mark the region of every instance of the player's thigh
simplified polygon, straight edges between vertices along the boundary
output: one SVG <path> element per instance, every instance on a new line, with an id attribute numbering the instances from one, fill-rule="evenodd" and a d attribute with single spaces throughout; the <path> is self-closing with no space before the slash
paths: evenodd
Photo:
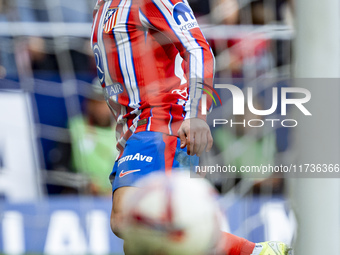
<path id="1" fill-rule="evenodd" d="M 126 187 L 121 187 L 115 190 L 113 194 L 111 214 L 110 223 L 112 231 L 119 237 L 121 237 L 120 234 L 120 225 L 122 221 L 123 213 L 122 215 L 123 203 L 122 204 L 123 200 L 127 192 L 131 191 L 131 189 L 138 189 L 135 187 L 128 186 Z"/>
<path id="2" fill-rule="evenodd" d="M 133 134 L 126 143 L 126 146 L 120 158 L 115 163 L 111 176 L 114 177 L 112 183 L 113 192 L 119 188 L 129 186 L 134 186 L 134 183 L 148 174 L 155 171 L 163 171 L 166 167 L 166 148 L 166 144 L 163 139 L 164 135 L 162 133 L 146 131 Z M 175 153 L 176 147 L 176 137 L 174 137 L 172 148 Z M 173 160 L 170 160 L 169 165 L 172 165 Z"/>

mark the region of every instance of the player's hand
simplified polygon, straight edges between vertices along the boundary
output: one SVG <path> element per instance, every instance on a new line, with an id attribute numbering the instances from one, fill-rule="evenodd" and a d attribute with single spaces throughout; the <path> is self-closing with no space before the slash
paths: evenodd
<path id="1" fill-rule="evenodd" d="M 207 152 L 212 148 L 213 140 L 210 129 L 208 125 L 204 120 L 197 118 L 192 118 L 184 120 L 178 131 L 178 134 L 180 138 L 181 143 L 180 147 L 183 148 L 187 145 L 187 155 L 195 155 L 200 156 L 204 150 Z"/>

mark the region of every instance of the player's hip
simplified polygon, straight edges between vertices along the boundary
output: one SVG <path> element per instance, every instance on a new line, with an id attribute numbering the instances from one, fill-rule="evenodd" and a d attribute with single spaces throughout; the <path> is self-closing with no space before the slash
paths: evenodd
<path id="1" fill-rule="evenodd" d="M 110 177 L 113 182 L 113 190 L 114 190 L 122 186 L 133 186 L 134 182 L 143 176 L 155 171 L 165 171 L 165 173 L 170 174 L 173 168 L 189 169 L 197 165 L 199 160 L 197 156 L 191 156 L 187 155 L 186 148 L 180 149 L 180 139 L 176 136 L 170 135 L 159 132 L 146 131 L 133 134 L 128 140 L 124 150 L 120 158 L 116 161 L 111 174 Z"/>

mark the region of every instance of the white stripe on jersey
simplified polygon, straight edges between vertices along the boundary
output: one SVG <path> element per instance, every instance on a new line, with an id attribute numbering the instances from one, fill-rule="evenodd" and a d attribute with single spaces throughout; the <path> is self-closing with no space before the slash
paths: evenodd
<path id="1" fill-rule="evenodd" d="M 137 108 L 140 106 L 140 102 L 139 91 L 137 81 L 135 74 L 135 70 L 133 61 L 131 44 L 126 25 L 128 21 L 128 16 L 132 2 L 131 0 L 125 0 L 120 3 L 118 7 L 120 10 L 120 15 L 118 18 L 118 23 L 113 30 L 113 34 L 116 40 L 118 50 L 120 65 L 124 80 L 125 87 L 127 88 L 128 94 L 130 99 L 129 106 L 133 108 Z"/>
<path id="2" fill-rule="evenodd" d="M 172 135 L 173 135 L 172 128 L 171 130 L 171 125 L 173 118 L 172 113 L 171 115 L 171 110 L 169 110 L 170 119 L 169 120 L 168 126 L 169 134 Z"/>
<path id="3" fill-rule="evenodd" d="M 181 31 L 179 27 L 172 16 L 168 11 L 166 7 L 172 12 L 174 7 L 169 1 L 157 0 L 153 0 L 154 4 L 158 7 L 171 27 L 173 31 L 177 36 L 182 44 L 190 54 L 189 64 L 190 68 L 189 81 L 189 98 L 185 108 L 187 112 L 192 112 L 186 116 L 187 119 L 190 115 L 194 117 L 197 116 L 197 105 L 202 94 L 202 90 L 197 88 L 197 82 L 201 82 L 204 76 L 203 53 L 203 48 L 197 43 L 196 39 L 192 36 L 190 31 Z"/>
<path id="4" fill-rule="evenodd" d="M 122 137 L 118 139 L 118 143 L 124 148 L 125 148 L 126 142 L 126 140 Z"/>
<path id="5" fill-rule="evenodd" d="M 134 133 L 138 126 L 138 122 L 140 119 L 140 115 L 138 115 L 138 116 L 134 118 L 133 123 L 130 128 L 131 132 Z"/>
<path id="6" fill-rule="evenodd" d="M 149 131 L 150 131 L 151 124 L 153 115 L 152 112 L 153 108 L 151 108 L 150 113 L 150 117 L 148 119 L 148 124 L 146 130 Z"/>
<path id="7" fill-rule="evenodd" d="M 183 58 L 181 57 L 179 53 L 176 55 L 175 62 L 175 74 L 181 81 L 181 85 L 186 84 L 187 82 L 187 80 L 186 80 L 184 71 L 182 67 Z"/>
<path id="8" fill-rule="evenodd" d="M 186 111 L 190 110 L 191 114 L 192 118 L 193 117 L 197 116 L 198 112 L 197 111 L 197 107 L 203 91 L 202 90 L 198 88 L 200 82 L 201 84 L 204 76 L 203 71 L 204 73 L 203 62 L 203 54 L 202 49 L 196 49 L 191 52 L 190 57 L 190 71 L 189 78 L 190 76 L 189 93 L 189 97 L 188 102 L 186 106 Z"/>
<path id="9" fill-rule="evenodd" d="M 127 108 L 125 106 L 121 105 L 121 113 L 118 118 L 117 121 L 117 125 L 118 123 L 123 125 L 123 134 L 124 134 L 128 131 L 129 127 L 128 128 L 127 120 L 122 118 L 124 117 L 122 116 L 126 115 L 127 111 Z"/>
<path id="10" fill-rule="evenodd" d="M 106 86 L 112 85 L 113 83 L 112 78 L 111 78 L 108 66 L 107 55 L 106 57 L 105 45 L 103 39 L 103 27 L 106 14 L 107 11 L 112 2 L 112 0 L 108 2 L 105 2 L 102 13 L 100 21 L 98 27 L 97 35 L 99 48 L 100 48 L 102 52 L 102 56 L 105 75 L 105 82 Z M 113 97 L 112 99 L 113 101 L 117 101 L 117 97 Z"/>

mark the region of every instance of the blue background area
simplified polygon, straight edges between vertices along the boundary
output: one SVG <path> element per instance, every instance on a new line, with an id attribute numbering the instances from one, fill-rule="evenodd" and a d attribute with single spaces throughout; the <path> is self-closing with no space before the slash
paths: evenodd
<path id="1" fill-rule="evenodd" d="M 76 197 L 70 196 L 68 197 L 52 197 L 33 204 L 21 204 L 17 205 L 9 204 L 4 201 L 0 202 L 0 215 L 3 215 L 4 212 L 13 211 L 19 212 L 23 216 L 24 222 L 26 251 L 34 253 L 42 253 L 44 249 L 51 213 L 61 210 L 70 210 L 78 215 L 86 235 L 89 236 L 86 227 L 86 214 L 93 210 L 101 210 L 107 214 L 108 223 L 111 209 L 111 198 L 89 197 Z M 245 221 L 251 217 L 260 213 L 262 206 L 269 202 L 276 202 L 284 205 L 287 203 L 280 197 L 264 197 L 256 198 L 239 198 L 232 202 L 225 212 L 231 229 L 231 233 L 241 236 L 255 242 L 264 241 L 266 237 L 264 230 L 265 228 L 264 223 L 260 222 L 257 228 L 249 231 L 247 224 L 245 224 L 243 232 L 236 232 Z M 108 233 L 111 253 L 122 253 L 122 241 L 113 235 L 108 226 Z M 0 231 L 0 253 L 3 250 L 3 231 Z M 0 221 L 0 230 L 2 229 L 2 221 Z"/>
<path id="2" fill-rule="evenodd" d="M 18 204 L 20 205 L 9 204 L 5 202 L 0 203 L 0 215 L 7 211 L 16 211 L 23 215 L 24 219 L 24 228 L 26 253 L 43 253 L 50 221 L 50 217 L 52 213 L 61 210 L 69 210 L 76 213 L 79 216 L 81 225 L 85 232 L 86 236 L 88 236 L 88 232 L 86 230 L 86 214 L 92 210 L 99 210 L 107 212 L 107 218 L 109 219 L 111 208 L 111 198 L 78 197 L 54 197 L 32 204 Z M 109 226 L 107 235 L 110 237 L 110 251 L 113 253 L 117 253 L 121 254 L 123 252 L 122 247 L 123 242 L 112 234 Z M 0 253 L 3 251 L 3 231 L 0 231 Z M 2 229 L 2 221 L 0 221 L 0 230 Z"/>

